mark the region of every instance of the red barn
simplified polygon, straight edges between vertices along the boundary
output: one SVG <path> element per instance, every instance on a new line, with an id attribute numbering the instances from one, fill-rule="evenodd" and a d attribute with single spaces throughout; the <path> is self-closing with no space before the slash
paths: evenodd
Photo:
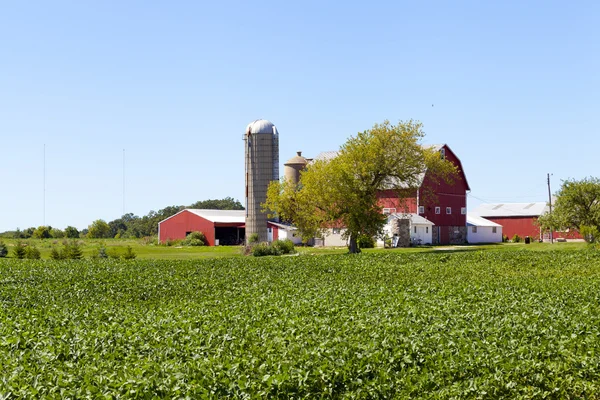
<path id="1" fill-rule="evenodd" d="M 546 202 L 534 202 L 532 203 L 508 203 L 482 204 L 476 209 L 472 213 L 502 225 L 503 229 L 503 234 L 510 239 L 515 235 L 522 237 L 528 236 L 535 239 L 549 239 L 549 234 L 542 232 L 537 222 L 538 217 L 550 211 Z M 581 239 L 581 235 L 575 229 L 562 232 L 553 232 L 553 239 L 563 238 L 566 239 Z"/>
<path id="2" fill-rule="evenodd" d="M 186 209 L 160 222 L 158 230 L 159 240 L 162 244 L 168 240 L 176 240 L 185 239 L 188 234 L 194 231 L 201 231 L 206 237 L 207 241 L 206 245 L 213 246 L 218 243 L 220 245 L 234 245 L 243 243 L 245 236 L 245 222 L 246 214 L 245 210 L 218 210 L 196 209 Z M 269 241 L 277 240 L 279 237 L 279 231 L 283 226 L 280 224 L 269 221 L 267 230 Z"/>
<path id="3" fill-rule="evenodd" d="M 439 152 L 441 157 L 457 166 L 459 173 L 452 183 L 446 182 L 435 182 L 430 173 L 426 172 L 421 176 L 419 188 L 407 189 L 407 193 L 403 198 L 399 198 L 398 193 L 393 190 L 387 190 L 379 193 L 379 203 L 385 214 L 403 213 L 410 214 L 418 214 L 434 224 L 432 228 L 432 244 L 461 244 L 466 243 L 467 234 L 466 211 L 466 201 L 467 193 L 470 189 L 460 160 L 447 145 L 432 145 L 433 149 Z M 327 160 L 337 156 L 337 151 L 321 152 L 316 158 Z"/>
<path id="4" fill-rule="evenodd" d="M 436 183 L 430 173 L 427 172 L 422 176 L 420 186 L 401 200 L 395 191 L 391 190 L 381 192 L 379 196 L 384 213 L 406 213 L 417 214 L 425 218 L 434 224 L 432 231 L 432 244 L 462 244 L 466 242 L 467 233 L 466 222 L 467 193 L 470 189 L 460 160 L 447 144 L 431 146 L 445 159 L 457 166 L 459 173 L 452 183 L 441 181 L 443 182 Z"/>

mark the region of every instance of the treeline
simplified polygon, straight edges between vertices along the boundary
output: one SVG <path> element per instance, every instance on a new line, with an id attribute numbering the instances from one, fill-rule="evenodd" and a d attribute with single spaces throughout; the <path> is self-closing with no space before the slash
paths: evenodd
<path id="1" fill-rule="evenodd" d="M 0 237 L 21 239 L 36 238 L 40 239 L 51 238 L 139 238 L 157 235 L 159 222 L 185 209 L 209 209 L 232 210 L 244 210 L 243 204 L 229 196 L 223 199 L 211 199 L 196 202 L 188 206 L 169 206 L 157 211 L 150 211 L 147 215 L 140 217 L 131 213 L 126 214 L 119 218 L 108 222 L 101 219 L 93 221 L 87 228 L 80 231 L 74 227 L 69 226 L 63 230 L 48 226 L 32 227 L 22 230 L 9 231 L 2 233 Z"/>

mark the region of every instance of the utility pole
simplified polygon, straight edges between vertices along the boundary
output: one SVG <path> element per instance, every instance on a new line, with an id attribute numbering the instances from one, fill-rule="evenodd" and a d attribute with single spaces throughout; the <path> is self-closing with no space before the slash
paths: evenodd
<path id="1" fill-rule="evenodd" d="M 547 176 L 548 193 L 549 199 L 549 212 L 551 215 L 552 211 L 552 201 L 551 197 L 550 178 L 550 173 L 548 173 Z M 551 242 L 553 245 L 553 229 L 551 225 L 550 230 L 550 236 Z"/>
<path id="2" fill-rule="evenodd" d="M 46 203 L 46 146 L 44 143 L 43 148 L 43 224 L 41 225 L 45 226 Z"/>

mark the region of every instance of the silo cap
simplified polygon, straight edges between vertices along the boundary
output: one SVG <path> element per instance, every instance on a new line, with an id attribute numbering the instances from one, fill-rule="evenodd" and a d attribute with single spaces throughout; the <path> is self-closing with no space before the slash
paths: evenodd
<path id="1" fill-rule="evenodd" d="M 246 130 L 246 134 L 278 134 L 277 129 L 274 124 L 267 120 L 263 119 L 259 119 L 252 122 L 247 126 Z"/>
<path id="2" fill-rule="evenodd" d="M 298 151 L 296 156 L 293 157 L 287 161 L 284 165 L 306 165 L 308 162 L 306 158 L 305 158 L 301 155 L 301 151 Z"/>

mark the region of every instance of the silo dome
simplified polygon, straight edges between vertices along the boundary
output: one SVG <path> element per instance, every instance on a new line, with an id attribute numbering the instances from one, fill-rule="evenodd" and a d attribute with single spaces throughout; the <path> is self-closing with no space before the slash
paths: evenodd
<path id="1" fill-rule="evenodd" d="M 284 175 L 285 179 L 297 185 L 299 181 L 301 171 L 305 169 L 308 163 L 307 159 L 303 157 L 300 151 L 298 151 L 297 155 L 288 160 L 284 165 Z"/>
<path id="2" fill-rule="evenodd" d="M 251 134 L 278 134 L 277 130 L 274 124 L 267 120 L 263 119 L 259 119 L 252 122 L 247 126 L 246 130 L 246 134 L 250 133 Z"/>

